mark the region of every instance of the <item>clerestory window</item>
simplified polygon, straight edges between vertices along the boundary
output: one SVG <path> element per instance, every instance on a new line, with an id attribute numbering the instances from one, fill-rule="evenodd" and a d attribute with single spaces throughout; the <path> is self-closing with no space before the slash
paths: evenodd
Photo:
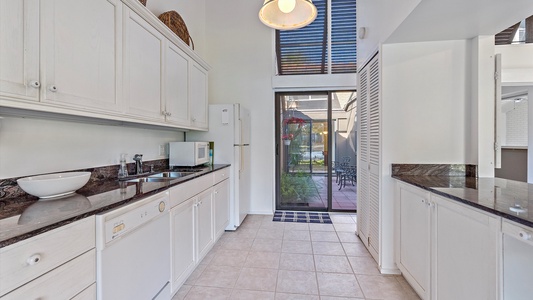
<path id="1" fill-rule="evenodd" d="M 356 73 L 356 0 L 314 0 L 313 2 L 317 8 L 318 15 L 315 21 L 306 27 L 296 30 L 282 31 L 276 30 L 276 47 L 278 74 L 283 75 L 333 74 L 344 73 Z"/>

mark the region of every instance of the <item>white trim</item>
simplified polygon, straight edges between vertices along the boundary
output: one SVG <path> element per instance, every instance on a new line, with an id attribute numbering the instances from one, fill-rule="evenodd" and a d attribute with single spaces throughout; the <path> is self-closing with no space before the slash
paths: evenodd
<path id="1" fill-rule="evenodd" d="M 357 87 L 357 73 L 348 73 L 344 74 L 327 74 L 305 75 L 292 75 L 272 76 L 272 88 L 276 91 L 294 91 L 303 90 L 307 91 L 326 90 L 355 90 Z"/>

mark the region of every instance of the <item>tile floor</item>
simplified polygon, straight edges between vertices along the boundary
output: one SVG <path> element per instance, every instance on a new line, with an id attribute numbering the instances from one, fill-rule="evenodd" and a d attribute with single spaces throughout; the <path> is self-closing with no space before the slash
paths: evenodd
<path id="1" fill-rule="evenodd" d="M 173 299 L 203 299 L 249 299 L 253 300 L 274 299 L 338 300 L 343 299 L 420 299 L 402 276 L 380 275 L 377 265 L 361 242 L 355 234 L 356 226 L 355 214 L 332 214 L 333 224 L 317 224 L 272 222 L 272 216 L 250 215 L 236 232 L 226 232 L 202 261 Z"/>

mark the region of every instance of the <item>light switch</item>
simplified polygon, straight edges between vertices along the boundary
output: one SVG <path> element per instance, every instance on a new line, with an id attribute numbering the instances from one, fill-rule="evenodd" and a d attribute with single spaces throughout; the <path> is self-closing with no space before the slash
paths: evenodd
<path id="1" fill-rule="evenodd" d="M 230 124 L 229 123 L 229 114 L 228 109 L 224 109 L 223 108 L 221 118 L 223 126 L 224 125 Z"/>

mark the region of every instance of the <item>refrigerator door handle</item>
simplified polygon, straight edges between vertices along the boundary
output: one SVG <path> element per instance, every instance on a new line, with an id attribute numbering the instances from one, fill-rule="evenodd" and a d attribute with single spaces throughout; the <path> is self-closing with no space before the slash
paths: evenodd
<path id="1" fill-rule="evenodd" d="M 239 180 L 240 178 L 240 174 L 241 172 L 244 168 L 244 162 L 245 164 L 244 159 L 243 151 L 243 147 L 241 144 L 240 149 L 240 157 L 241 161 L 239 173 Z"/>

